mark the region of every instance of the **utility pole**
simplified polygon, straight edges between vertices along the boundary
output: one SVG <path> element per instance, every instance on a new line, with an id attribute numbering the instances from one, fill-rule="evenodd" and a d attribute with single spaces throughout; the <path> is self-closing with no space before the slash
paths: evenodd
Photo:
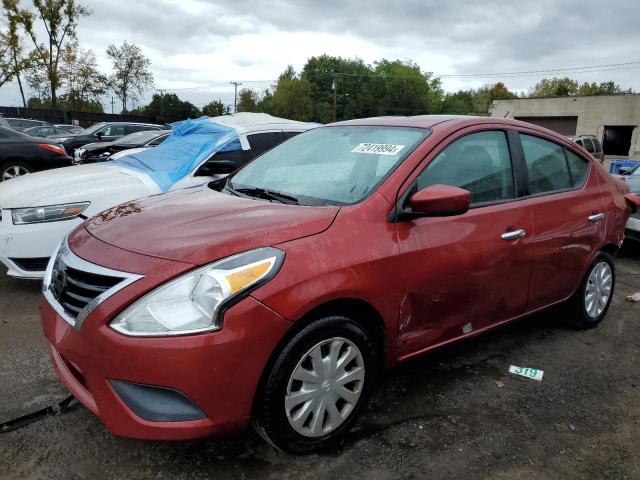
<path id="1" fill-rule="evenodd" d="M 234 114 L 237 113 L 237 88 L 243 84 L 236 81 L 233 81 L 229 83 L 233 85 L 234 85 Z"/>
<path id="2" fill-rule="evenodd" d="M 114 114 L 114 98 L 115 97 L 111 96 L 111 114 Z"/>
<path id="3" fill-rule="evenodd" d="M 161 120 L 164 124 L 164 94 L 165 90 L 163 89 L 159 89 L 160 97 L 160 114 Z"/>
<path id="4" fill-rule="evenodd" d="M 336 77 L 335 75 L 331 78 L 333 78 L 332 82 L 333 96 L 333 120 L 335 123 L 336 119 L 336 112 L 337 92 L 337 84 Z"/>

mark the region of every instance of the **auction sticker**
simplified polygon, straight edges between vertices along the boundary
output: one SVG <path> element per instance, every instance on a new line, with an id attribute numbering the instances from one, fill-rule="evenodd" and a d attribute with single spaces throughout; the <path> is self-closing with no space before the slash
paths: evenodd
<path id="1" fill-rule="evenodd" d="M 397 155 L 406 145 L 383 144 L 371 143 L 361 143 L 354 148 L 351 152 L 354 153 L 363 153 L 383 155 Z"/>
<path id="2" fill-rule="evenodd" d="M 508 368 L 510 373 L 528 378 L 538 381 L 542 380 L 544 372 L 540 370 L 533 368 L 518 367 L 512 365 Z"/>

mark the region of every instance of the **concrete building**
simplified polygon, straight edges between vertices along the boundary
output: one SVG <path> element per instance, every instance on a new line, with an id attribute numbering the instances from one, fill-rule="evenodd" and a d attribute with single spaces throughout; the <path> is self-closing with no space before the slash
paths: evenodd
<path id="1" fill-rule="evenodd" d="M 493 101 L 490 116 L 517 119 L 540 125 L 565 135 L 595 135 L 601 142 L 605 155 L 611 158 L 623 158 L 640 159 L 640 94 L 626 94 L 624 95 L 568 97 L 516 99 Z"/>

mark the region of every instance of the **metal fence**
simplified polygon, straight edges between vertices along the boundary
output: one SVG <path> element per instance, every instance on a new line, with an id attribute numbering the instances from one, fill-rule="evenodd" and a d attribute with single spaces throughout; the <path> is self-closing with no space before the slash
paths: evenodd
<path id="1" fill-rule="evenodd" d="M 0 106 L 0 115 L 4 117 L 12 117 L 41 120 L 54 124 L 66 124 L 77 123 L 83 127 L 87 127 L 99 122 L 134 122 L 151 123 L 149 118 L 143 115 L 123 114 L 113 114 L 89 112 L 82 112 L 66 111 L 50 109 L 41 109 Z"/>

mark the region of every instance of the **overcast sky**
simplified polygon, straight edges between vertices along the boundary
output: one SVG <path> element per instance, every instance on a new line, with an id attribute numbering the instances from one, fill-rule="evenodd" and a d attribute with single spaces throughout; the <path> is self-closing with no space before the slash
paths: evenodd
<path id="1" fill-rule="evenodd" d="M 217 97 L 228 103 L 233 102 L 233 86 L 207 87 L 235 79 L 258 90 L 264 89 L 291 63 L 298 71 L 310 56 L 324 54 L 362 58 L 366 63 L 383 58 L 416 61 L 423 70 L 445 75 L 478 74 L 555 69 L 640 61 L 640 2 L 636 0 L 609 1 L 571 0 L 504 1 L 420 0 L 266 0 L 84 0 L 94 13 L 80 21 L 78 31 L 81 48 L 94 50 L 104 71 L 111 69 L 104 52 L 108 45 L 126 40 L 139 45 L 151 60 L 156 88 L 172 91 L 200 106 Z M 596 72 L 566 73 L 581 81 L 601 81 L 613 79 L 624 87 L 640 91 L 639 64 Z M 470 78 L 442 78 L 446 90 L 477 87 L 500 79 L 475 75 Z M 501 78 L 512 90 L 526 90 L 542 77 L 521 75 Z M 19 105 L 19 94 L 15 84 L 0 88 L 0 105 Z M 25 7 L 31 1 L 21 0 Z"/>

